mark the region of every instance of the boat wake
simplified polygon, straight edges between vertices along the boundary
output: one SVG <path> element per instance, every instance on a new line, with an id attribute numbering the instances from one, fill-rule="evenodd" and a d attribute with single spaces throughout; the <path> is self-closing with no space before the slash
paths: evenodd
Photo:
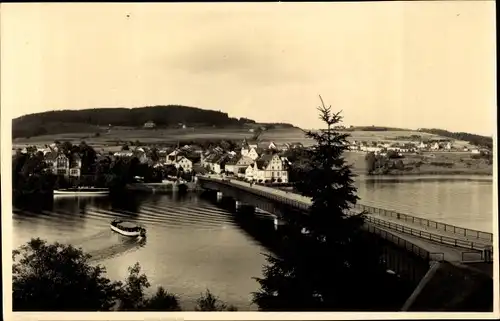
<path id="1" fill-rule="evenodd" d="M 137 238 L 125 240 L 122 243 L 111 245 L 107 247 L 88 252 L 91 256 L 90 261 L 92 262 L 96 262 L 100 261 L 128 253 L 135 251 L 144 246 L 146 242 L 146 238 Z"/>
<path id="2" fill-rule="evenodd" d="M 78 248 L 80 248 L 85 252 L 91 255 L 90 261 L 95 262 L 100 261 L 128 253 L 136 250 L 144 246 L 146 242 L 146 238 L 134 238 L 121 236 L 106 229 L 95 234 L 76 239 L 70 240 L 69 243 Z"/>
<path id="3" fill-rule="evenodd" d="M 76 247 L 82 247 L 87 243 L 91 241 L 95 241 L 97 239 L 109 238 L 111 231 L 107 230 L 103 230 L 95 234 L 79 238 L 71 239 L 67 243 L 71 244 Z"/>

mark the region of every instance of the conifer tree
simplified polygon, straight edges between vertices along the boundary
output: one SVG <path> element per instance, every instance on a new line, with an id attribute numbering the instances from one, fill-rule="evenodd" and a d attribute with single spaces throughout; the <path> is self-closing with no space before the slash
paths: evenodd
<path id="1" fill-rule="evenodd" d="M 304 135 L 315 140 L 316 144 L 307 151 L 307 169 L 301 172 L 295 187 L 299 193 L 312 199 L 312 204 L 308 215 L 288 215 L 284 217 L 288 225 L 279 256 L 267 256 L 268 263 L 264 268 L 263 278 L 256 278 L 261 287 L 260 291 L 253 294 L 253 301 L 264 311 L 341 311 L 370 310 L 381 306 L 381 299 L 376 293 L 379 282 L 384 282 L 387 274 L 379 262 L 379 253 L 370 238 L 362 229 L 365 215 L 351 212 L 352 207 L 358 199 L 353 179 L 354 175 L 343 157 L 343 153 L 348 147 L 347 142 L 348 134 L 338 133 L 333 129 L 342 119 L 340 112 L 334 114 L 329 107 L 325 106 L 320 96 L 322 104 L 318 109 L 326 128 L 316 131 L 307 131 Z M 307 233 L 301 232 L 304 227 Z"/>

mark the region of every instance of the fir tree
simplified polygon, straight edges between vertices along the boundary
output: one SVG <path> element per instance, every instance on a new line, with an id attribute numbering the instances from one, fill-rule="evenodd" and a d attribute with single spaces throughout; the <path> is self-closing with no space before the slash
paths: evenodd
<path id="1" fill-rule="evenodd" d="M 267 256 L 268 265 L 264 267 L 264 278 L 256 278 L 261 287 L 260 291 L 253 294 L 253 300 L 263 311 L 313 311 L 370 310 L 381 306 L 381 300 L 375 291 L 380 282 L 384 282 L 386 274 L 379 261 L 379 253 L 375 245 L 362 229 L 364 218 L 363 214 L 348 214 L 358 199 L 353 182 L 354 175 L 343 157 L 343 152 L 348 148 L 347 141 L 348 135 L 335 132 L 333 127 L 342 120 L 340 113 L 332 113 L 331 108 L 325 106 L 320 96 L 322 104 L 319 108 L 320 117 L 327 127 L 316 132 L 309 131 L 304 134 L 317 142 L 307 153 L 308 165 L 300 174 L 295 187 L 299 193 L 312 199 L 309 215 L 285 215 L 288 227 L 279 256 Z M 301 233 L 303 227 L 309 233 Z"/>

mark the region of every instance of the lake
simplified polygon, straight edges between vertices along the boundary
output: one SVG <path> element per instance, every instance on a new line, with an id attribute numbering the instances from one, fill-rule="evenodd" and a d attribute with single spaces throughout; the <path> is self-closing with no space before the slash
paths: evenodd
<path id="1" fill-rule="evenodd" d="M 120 198 L 99 197 L 89 198 L 57 198 L 43 210 L 36 210 L 37 205 L 33 204 L 29 207 L 15 205 L 13 213 L 13 243 L 14 248 L 37 236 L 50 241 L 66 242 L 81 247 L 92 255 L 94 261 L 106 266 L 109 278 L 123 280 L 127 273 L 127 267 L 138 261 L 151 282 L 150 294 L 160 285 L 179 296 L 184 309 L 193 309 L 196 300 L 207 288 L 229 304 L 233 304 L 241 310 L 257 310 L 250 302 L 252 291 L 258 290 L 258 284 L 251 278 L 260 276 L 265 259 L 262 254 L 269 252 L 235 221 L 235 214 L 223 209 L 213 202 L 194 193 L 183 196 L 169 195 L 125 195 Z M 467 181 L 438 177 L 417 180 L 409 179 L 373 179 L 365 177 L 357 177 L 356 184 L 362 203 L 466 227 L 490 232 L 492 227 L 493 182 L 473 178 Z M 145 243 L 127 239 L 112 232 L 109 228 L 109 222 L 116 217 L 138 222 L 147 226 L 148 236 Z M 258 213 L 259 218 L 267 218 L 272 226 L 270 218 L 264 213 Z"/>

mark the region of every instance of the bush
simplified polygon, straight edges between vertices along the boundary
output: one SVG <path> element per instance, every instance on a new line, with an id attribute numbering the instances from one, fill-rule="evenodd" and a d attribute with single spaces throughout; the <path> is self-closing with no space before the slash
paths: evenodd
<path id="1" fill-rule="evenodd" d="M 232 306 L 228 306 L 224 303 L 216 296 L 214 295 L 207 289 L 205 293 L 201 295 L 199 299 L 197 301 L 197 306 L 195 307 L 195 311 L 237 311 L 236 307 Z"/>
<path id="2" fill-rule="evenodd" d="M 140 273 L 141 269 L 138 263 L 129 268 L 129 273 L 125 282 L 113 281 L 105 277 L 105 267 L 90 264 L 90 255 L 72 246 L 59 243 L 49 244 L 45 241 L 37 238 L 13 251 L 12 286 L 13 311 L 109 311 L 117 309 L 123 311 L 181 311 L 181 307 L 177 296 L 160 287 L 152 297 L 146 298 L 143 291 L 150 286 L 146 275 Z M 198 300 L 197 311 L 236 311 L 235 306 L 228 306 L 208 290 Z"/>

